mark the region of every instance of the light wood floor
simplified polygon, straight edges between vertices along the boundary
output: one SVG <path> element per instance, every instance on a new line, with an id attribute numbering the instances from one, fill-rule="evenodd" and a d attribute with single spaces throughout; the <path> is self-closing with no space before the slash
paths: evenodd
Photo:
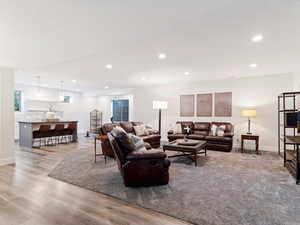
<path id="1" fill-rule="evenodd" d="M 55 152 L 50 152 L 38 150 L 31 151 L 17 148 L 16 155 L 16 166 L 6 166 L 0 167 L 0 225 L 86 225 L 184 225 L 188 224 L 173 218 L 141 208 L 136 207 L 115 199 L 109 197 L 102 194 L 89 191 L 54 179 L 47 176 L 50 170 L 63 158 L 65 153 L 76 150 L 76 154 L 81 150 L 92 150 L 93 144 L 92 139 L 81 138 L 78 144 L 61 145 L 58 147 L 48 147 L 47 150 L 55 150 Z"/>

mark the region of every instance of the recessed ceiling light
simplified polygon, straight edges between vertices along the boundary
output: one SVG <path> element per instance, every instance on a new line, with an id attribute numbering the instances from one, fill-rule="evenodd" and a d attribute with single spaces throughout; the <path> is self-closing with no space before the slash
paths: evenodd
<path id="1" fill-rule="evenodd" d="M 74 83 L 76 83 L 78 81 L 74 79 L 74 80 L 71 81 Z"/>
<path id="2" fill-rule="evenodd" d="M 251 68 L 256 68 L 258 65 L 255 63 L 253 63 L 248 66 Z"/>
<path id="3" fill-rule="evenodd" d="M 110 86 L 105 86 L 104 89 L 108 89 L 109 87 Z"/>
<path id="4" fill-rule="evenodd" d="M 167 55 L 164 53 L 160 53 L 159 52 L 158 57 L 160 60 L 166 59 Z"/>
<path id="5" fill-rule="evenodd" d="M 264 39 L 263 35 L 259 34 L 252 37 L 252 42 L 259 42 L 263 40 Z"/>
<path id="6" fill-rule="evenodd" d="M 142 77 L 141 80 L 144 81 L 146 80 L 146 77 Z"/>
<path id="7" fill-rule="evenodd" d="M 188 75 L 186 76 L 190 75 L 190 72 L 185 72 L 184 75 Z"/>
<path id="8" fill-rule="evenodd" d="M 112 69 L 112 65 L 111 64 L 107 64 L 106 67 L 108 69 Z"/>

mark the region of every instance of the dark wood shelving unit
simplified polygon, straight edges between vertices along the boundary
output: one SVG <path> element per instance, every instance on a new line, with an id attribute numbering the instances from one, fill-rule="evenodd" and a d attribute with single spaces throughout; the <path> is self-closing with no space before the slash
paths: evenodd
<path id="1" fill-rule="evenodd" d="M 98 110 L 94 109 L 96 110 L 91 111 L 90 114 L 90 132 L 93 133 L 98 134 L 100 129 L 102 125 L 102 112 Z"/>
<path id="2" fill-rule="evenodd" d="M 284 165 L 291 174 L 296 180 L 296 184 L 299 184 L 300 180 L 300 167 L 299 154 L 300 136 L 296 136 L 297 134 L 297 127 L 291 126 L 287 126 L 286 119 L 287 113 L 296 112 L 298 111 L 296 107 L 296 99 L 298 95 L 300 98 L 300 92 L 286 92 L 278 95 L 278 154 L 281 155 L 283 151 Z"/>

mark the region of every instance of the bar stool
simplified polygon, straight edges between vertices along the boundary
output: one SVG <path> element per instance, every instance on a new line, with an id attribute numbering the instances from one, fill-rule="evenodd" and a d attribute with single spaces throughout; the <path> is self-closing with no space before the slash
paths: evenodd
<path id="1" fill-rule="evenodd" d="M 64 133 L 65 125 L 63 124 L 56 124 L 54 130 L 53 129 L 54 135 L 58 144 L 63 143 L 62 141 L 64 137 Z"/>
<path id="2" fill-rule="evenodd" d="M 74 123 L 69 123 L 67 128 L 65 130 L 65 135 L 66 135 L 69 142 L 72 142 L 73 140 L 73 136 L 75 131 L 77 127 L 78 126 Z"/>
<path id="3" fill-rule="evenodd" d="M 44 145 L 46 145 L 47 141 L 47 139 L 50 135 L 50 130 L 51 126 L 49 125 L 40 125 L 39 130 L 33 131 L 33 143 L 32 143 L 34 146 L 35 139 L 39 139 L 39 149 L 42 145 L 42 141 L 44 141 Z"/>

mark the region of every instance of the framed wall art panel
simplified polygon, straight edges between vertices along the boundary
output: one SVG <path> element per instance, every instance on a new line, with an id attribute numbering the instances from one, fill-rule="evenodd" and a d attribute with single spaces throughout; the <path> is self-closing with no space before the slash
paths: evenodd
<path id="1" fill-rule="evenodd" d="M 181 95 L 180 98 L 180 116 L 183 117 L 193 117 L 195 115 L 194 104 L 194 95 Z"/>
<path id="2" fill-rule="evenodd" d="M 215 116 L 218 117 L 231 117 L 232 115 L 232 92 L 223 92 L 221 93 L 215 93 Z"/>
<path id="3" fill-rule="evenodd" d="M 197 94 L 196 105 L 196 111 L 197 109 L 196 115 L 199 117 L 211 117 L 213 113 L 213 94 Z"/>

